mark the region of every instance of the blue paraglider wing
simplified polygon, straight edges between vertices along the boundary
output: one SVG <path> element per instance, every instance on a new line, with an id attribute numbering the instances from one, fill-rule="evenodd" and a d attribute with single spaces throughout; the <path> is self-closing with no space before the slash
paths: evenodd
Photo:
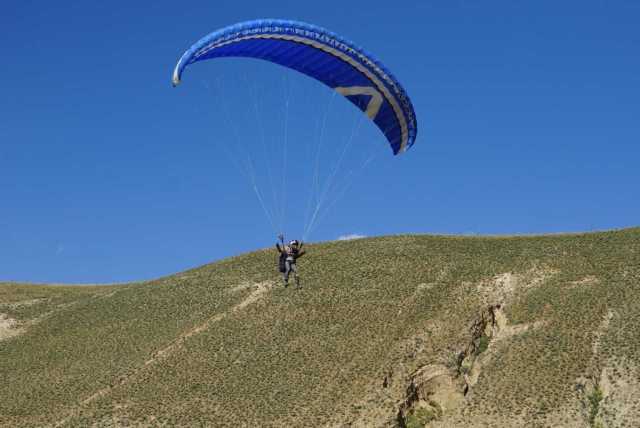
<path id="1" fill-rule="evenodd" d="M 337 35 L 319 27 L 300 22 L 281 20 L 256 20 L 233 25 L 207 35 L 189 48 L 180 59 L 175 68 L 173 76 L 174 86 L 180 83 L 181 77 L 186 67 L 196 62 L 219 57 L 248 57 L 266 60 L 298 71 L 322 82 L 347 98 L 375 122 L 387 138 L 395 155 L 405 151 L 416 141 L 417 124 L 413 106 L 403 87 L 383 65 L 362 49 Z"/>

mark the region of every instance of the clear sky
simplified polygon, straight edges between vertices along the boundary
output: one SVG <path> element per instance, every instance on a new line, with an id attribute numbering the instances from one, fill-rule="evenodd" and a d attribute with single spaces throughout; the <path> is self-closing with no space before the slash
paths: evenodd
<path id="1" fill-rule="evenodd" d="M 640 225 L 640 3 L 633 1 L 433 1 L 399 2 L 345 1 L 249 1 L 63 2 L 7 0 L 2 6 L 0 48 L 4 60 L 0 80 L 0 280 L 47 282 L 102 283 L 149 279 L 273 244 L 281 220 L 288 237 L 301 237 L 309 210 L 316 149 L 321 147 L 319 183 L 326 183 L 344 148 L 348 149 L 319 220 L 307 238 L 316 242 L 353 234 L 369 236 L 406 233 L 505 234 L 571 232 Z M 351 104 L 309 78 L 266 63 L 244 59 L 223 59 L 192 66 L 177 89 L 170 86 L 171 71 L 182 52 L 200 37 L 226 25 L 258 17 L 302 20 L 328 28 L 365 47 L 389 67 L 407 90 L 415 106 L 419 130 L 416 145 L 404 155 L 393 157 L 381 133 L 361 116 Z M 250 159 L 274 228 L 247 179 L 237 165 Z"/>

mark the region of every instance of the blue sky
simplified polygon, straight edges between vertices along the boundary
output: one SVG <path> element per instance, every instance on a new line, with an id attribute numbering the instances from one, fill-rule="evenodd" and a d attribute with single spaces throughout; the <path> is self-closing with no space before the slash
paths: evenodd
<path id="1" fill-rule="evenodd" d="M 246 178 L 234 163 L 251 156 L 268 211 L 283 211 L 287 237 L 301 236 L 308 211 L 314 147 L 323 147 L 321 174 L 326 180 L 344 146 L 350 147 L 337 175 L 330 208 L 308 237 L 314 242 L 351 234 L 372 236 L 405 233 L 504 234 L 568 232 L 636 226 L 640 217 L 640 121 L 640 5 L 636 2 L 565 1 L 417 2 L 324 1 L 164 2 L 22 2 L 11 0 L 2 5 L 0 46 L 4 60 L 0 82 L 0 280 L 82 283 L 103 283 L 149 279 L 273 244 L 275 232 Z M 310 79 L 266 63 L 244 59 L 212 61 L 191 67 L 179 88 L 170 87 L 173 64 L 190 44 L 209 32 L 240 21 L 268 17 L 302 20 L 328 28 L 367 48 L 391 69 L 408 91 L 419 119 L 417 144 L 403 156 L 393 157 L 382 135 L 348 103 Z M 288 146 L 284 185 L 269 186 L 268 175 L 282 172 L 285 141 Z M 269 149 L 267 157 L 259 149 L 264 142 Z"/>

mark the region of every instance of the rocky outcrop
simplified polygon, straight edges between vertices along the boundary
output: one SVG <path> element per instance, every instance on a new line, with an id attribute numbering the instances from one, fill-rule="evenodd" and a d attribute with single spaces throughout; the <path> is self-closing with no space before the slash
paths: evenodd
<path id="1" fill-rule="evenodd" d="M 411 375 L 404 399 L 401 403 L 397 415 L 398 425 L 402 427 L 417 426 L 429 426 L 430 422 L 439 420 L 446 414 L 464 404 L 465 398 L 477 382 L 483 367 L 491 358 L 496 342 L 528 330 L 531 326 L 526 324 L 510 326 L 504 311 L 504 303 L 489 305 L 482 309 L 469 328 L 470 338 L 466 345 L 457 353 L 455 363 L 452 368 L 441 364 L 431 364 L 421 367 Z"/>
<path id="2" fill-rule="evenodd" d="M 454 371 L 442 365 L 435 364 L 424 366 L 412 374 L 405 401 L 401 405 L 397 416 L 398 424 L 402 427 L 421 425 L 425 425 L 434 420 L 438 419 L 447 411 L 458 407 L 464 399 L 464 385 Z"/>

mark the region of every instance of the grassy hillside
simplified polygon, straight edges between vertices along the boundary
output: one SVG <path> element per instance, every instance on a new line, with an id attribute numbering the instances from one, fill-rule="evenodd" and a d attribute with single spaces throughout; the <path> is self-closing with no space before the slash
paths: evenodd
<path id="1" fill-rule="evenodd" d="M 0 284 L 0 426 L 346 426 L 507 426 L 634 427 L 640 415 L 640 228 L 620 231 L 578 235 L 497 238 L 418 236 L 385 237 L 313 245 L 299 263 L 303 280 L 302 290 L 284 289 L 277 278 L 275 250 L 258 251 L 146 283 L 99 287 L 61 287 Z"/>

